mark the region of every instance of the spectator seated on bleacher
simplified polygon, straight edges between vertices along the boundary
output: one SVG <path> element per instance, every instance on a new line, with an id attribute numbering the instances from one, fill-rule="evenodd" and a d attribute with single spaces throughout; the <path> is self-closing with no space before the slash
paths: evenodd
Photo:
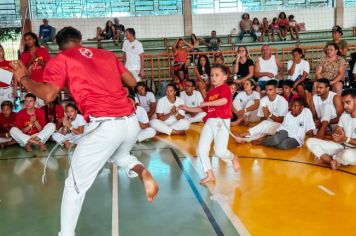
<path id="1" fill-rule="evenodd" d="M 112 21 L 110 20 L 109 19 L 106 23 L 105 28 L 103 29 L 99 27 L 97 27 L 96 36 L 95 40 L 108 40 L 112 39 L 113 40 L 115 45 L 117 45 L 116 41 L 115 40 L 115 33 L 116 31 Z"/>
<path id="2" fill-rule="evenodd" d="M 234 82 L 238 85 L 238 89 L 241 89 L 241 86 L 243 82 L 253 78 L 254 76 L 254 63 L 252 59 L 251 60 L 246 46 L 242 46 L 240 45 L 237 50 L 237 55 L 236 59 L 233 63 L 233 71 L 235 75 L 234 78 Z"/>
<path id="3" fill-rule="evenodd" d="M 205 55 L 200 55 L 198 59 L 198 63 L 196 66 L 194 70 L 195 78 L 196 76 L 197 86 L 198 90 L 200 91 L 204 99 L 205 97 L 207 92 L 210 88 L 210 63 L 209 58 Z"/>
<path id="4" fill-rule="evenodd" d="M 216 31 L 214 29 L 211 33 L 211 37 L 205 40 L 205 45 L 207 46 L 209 51 L 219 51 L 220 49 L 221 42 L 220 37 L 219 39 L 216 35 Z"/>
<path id="5" fill-rule="evenodd" d="M 297 22 L 294 17 L 294 15 L 289 15 L 288 20 L 289 29 L 292 41 L 293 40 L 299 40 L 299 30 Z"/>
<path id="6" fill-rule="evenodd" d="M 48 42 L 53 41 L 54 37 L 54 28 L 47 23 L 49 23 L 48 19 L 43 19 L 43 23 L 44 24 L 40 25 L 39 32 L 39 41 L 40 45 L 46 44 Z"/>
<path id="7" fill-rule="evenodd" d="M 4 101 L 1 103 L 0 124 L 0 141 L 1 147 L 11 145 L 16 143 L 16 141 L 14 141 L 10 135 L 10 129 L 15 126 L 16 122 L 16 113 L 13 112 L 13 105 L 11 101 Z"/>
<path id="8" fill-rule="evenodd" d="M 325 78 L 329 80 L 333 91 L 339 95 L 341 95 L 341 91 L 342 92 L 346 66 L 346 62 L 344 58 L 340 56 L 338 56 L 338 51 L 339 49 L 337 45 L 333 42 L 329 42 L 326 47 L 326 57 L 322 58 L 317 66 L 315 74 L 317 79 Z"/>
<path id="9" fill-rule="evenodd" d="M 271 37 L 272 41 L 275 41 L 274 34 L 278 35 L 280 39 L 283 39 L 281 33 L 280 27 L 278 23 L 278 18 L 274 17 L 272 20 L 272 24 L 271 22 L 270 27 Z"/>
<path id="10" fill-rule="evenodd" d="M 289 25 L 288 20 L 286 16 L 285 12 L 281 12 L 278 17 L 277 23 L 278 21 L 278 23 L 281 36 L 282 39 L 285 40 L 286 40 L 286 38 L 288 30 Z"/>
<path id="11" fill-rule="evenodd" d="M 119 19 L 118 18 L 114 18 L 114 23 L 113 25 L 115 29 L 115 40 L 118 40 L 118 42 L 123 42 L 123 41 L 125 37 L 125 29 L 124 25 L 123 25 L 119 23 Z"/>
<path id="12" fill-rule="evenodd" d="M 271 40 L 269 36 L 270 36 L 270 28 L 269 23 L 266 17 L 264 17 L 261 25 L 261 41 L 264 42 L 264 38 L 266 35 L 269 42 Z"/>
<path id="13" fill-rule="evenodd" d="M 255 41 L 258 42 L 262 41 L 261 40 L 261 24 L 259 22 L 258 18 L 254 18 L 252 22 L 252 30 L 254 33 L 256 37 Z"/>
<path id="14" fill-rule="evenodd" d="M 341 38 L 341 37 L 343 34 L 342 28 L 340 26 L 336 25 L 332 28 L 332 41 L 327 42 L 326 46 L 330 43 L 332 42 L 336 44 L 338 48 L 338 55 L 341 56 L 346 59 L 348 49 L 348 45 L 346 41 L 342 39 Z"/>
<path id="15" fill-rule="evenodd" d="M 242 41 L 245 34 L 251 34 L 252 38 L 253 36 L 254 41 L 256 41 L 257 37 L 252 27 L 252 21 L 250 19 L 250 15 L 248 13 L 244 13 L 242 16 L 242 18 L 239 24 L 240 32 L 239 37 L 240 41 Z"/>

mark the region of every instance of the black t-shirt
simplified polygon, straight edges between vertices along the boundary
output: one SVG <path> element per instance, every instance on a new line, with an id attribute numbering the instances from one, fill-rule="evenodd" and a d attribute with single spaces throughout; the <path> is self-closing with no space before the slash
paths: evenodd
<path id="1" fill-rule="evenodd" d="M 118 31 L 124 32 L 125 30 L 125 29 L 124 25 L 120 24 L 118 25 L 114 24 L 115 31 L 116 30 L 120 30 Z"/>
<path id="2" fill-rule="evenodd" d="M 237 73 L 238 76 L 242 76 L 243 77 L 248 75 L 249 73 L 249 66 L 253 66 L 254 64 L 254 63 L 251 59 L 247 59 L 247 61 L 243 64 L 242 65 L 239 61 L 239 69 Z"/>

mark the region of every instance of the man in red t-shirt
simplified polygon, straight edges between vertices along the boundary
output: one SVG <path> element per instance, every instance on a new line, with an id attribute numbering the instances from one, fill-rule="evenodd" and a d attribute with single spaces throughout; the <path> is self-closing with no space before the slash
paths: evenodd
<path id="1" fill-rule="evenodd" d="M 35 107 L 36 98 L 33 94 L 29 93 L 25 97 L 25 101 L 24 106 L 26 107 L 17 113 L 16 120 L 16 127 L 11 128 L 10 133 L 13 139 L 17 141 L 21 146 L 24 146 L 26 151 L 32 151 L 31 144 L 38 145 L 41 151 L 46 151 L 45 143 L 49 138 L 55 131 L 55 125 L 52 123 L 46 123 L 45 115 L 43 110 Z"/>
<path id="2" fill-rule="evenodd" d="M 16 113 L 12 112 L 13 106 L 13 105 L 11 101 L 5 101 L 1 103 L 0 123 L 0 142 L 1 146 L 6 146 L 11 145 L 17 143 L 11 137 L 9 133 L 10 129 L 15 126 L 16 118 Z"/>
<path id="3" fill-rule="evenodd" d="M 135 113 L 134 107 L 127 96 L 122 84 L 122 79 L 127 86 L 133 87 L 137 84 L 134 78 L 112 52 L 91 48 L 86 48 L 81 45 L 81 33 L 72 27 L 65 27 L 55 36 L 61 52 L 46 65 L 43 78 L 44 83 L 37 83 L 29 79 L 24 65 L 18 61 L 13 62 L 14 77 L 37 96 L 49 102 L 55 99 L 60 89 L 67 85 L 79 109 L 86 119 L 90 121 L 85 133 L 92 131 L 88 136 L 83 135 L 81 140 L 78 144 L 71 160 L 71 170 L 65 182 L 61 210 L 61 236 L 73 236 L 84 198 L 87 191 L 91 186 L 100 170 L 110 158 L 119 166 L 125 169 L 129 177 L 139 176 L 143 182 L 145 188 L 148 201 L 152 202 L 158 192 L 158 186 L 148 170 L 134 157 L 130 155 L 130 151 L 137 139 L 137 135 L 140 129 Z"/>

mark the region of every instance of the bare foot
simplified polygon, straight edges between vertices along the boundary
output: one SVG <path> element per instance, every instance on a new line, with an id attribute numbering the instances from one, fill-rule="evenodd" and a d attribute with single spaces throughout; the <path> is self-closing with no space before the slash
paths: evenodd
<path id="1" fill-rule="evenodd" d="M 236 143 L 245 143 L 245 140 L 241 137 L 238 135 L 237 134 L 235 138 L 234 138 Z"/>
<path id="2" fill-rule="evenodd" d="M 186 134 L 185 130 L 172 130 L 172 133 L 170 134 L 175 135 L 186 135 Z"/>
<path id="3" fill-rule="evenodd" d="M 324 162 L 320 159 L 315 157 L 314 160 L 317 164 L 323 164 Z"/>
<path id="4" fill-rule="evenodd" d="M 158 185 L 152 176 L 150 172 L 146 169 L 142 171 L 142 175 L 141 176 L 144 186 L 146 193 L 147 199 L 151 204 L 155 198 L 156 197 L 159 190 L 159 186 Z"/>
<path id="5" fill-rule="evenodd" d="M 204 185 L 208 183 L 213 182 L 215 181 L 215 177 L 212 173 L 211 175 L 209 174 L 204 178 L 200 181 L 201 186 L 202 185 Z"/>
<path id="6" fill-rule="evenodd" d="M 238 172 L 238 171 L 240 168 L 240 164 L 237 156 L 235 155 L 232 161 L 234 171 L 237 172 Z"/>
<path id="7" fill-rule="evenodd" d="M 44 144 L 40 142 L 39 141 L 38 145 L 41 152 L 47 151 L 46 150 L 46 148 Z"/>
<path id="8" fill-rule="evenodd" d="M 339 168 L 341 165 L 340 163 L 335 160 L 332 160 L 330 164 L 332 169 L 334 169 L 334 170 Z"/>
<path id="9" fill-rule="evenodd" d="M 39 143 L 39 141 L 34 138 L 30 138 L 28 141 L 28 143 L 38 145 Z"/>
<path id="10" fill-rule="evenodd" d="M 63 143 L 65 148 L 68 149 L 72 148 L 71 147 L 71 143 L 67 141 L 64 141 Z"/>
<path id="11" fill-rule="evenodd" d="M 243 120 L 244 126 L 249 126 L 249 121 L 247 117 L 245 116 L 243 116 Z"/>
<path id="12" fill-rule="evenodd" d="M 259 139 L 251 141 L 252 144 L 255 145 L 261 145 L 264 139 Z"/>
<path id="13" fill-rule="evenodd" d="M 24 147 L 25 151 L 28 152 L 32 152 L 32 150 L 31 143 L 27 143 Z"/>

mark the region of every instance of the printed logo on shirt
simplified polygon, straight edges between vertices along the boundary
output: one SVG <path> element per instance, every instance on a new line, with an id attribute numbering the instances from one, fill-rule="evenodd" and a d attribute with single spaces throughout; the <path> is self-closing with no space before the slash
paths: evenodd
<path id="1" fill-rule="evenodd" d="M 91 58 L 93 57 L 93 54 L 91 50 L 87 48 L 80 48 L 79 51 L 82 55 L 90 59 Z"/>
<path id="2" fill-rule="evenodd" d="M 300 122 L 299 126 L 302 127 L 304 127 L 304 122 Z"/>
<path id="3" fill-rule="evenodd" d="M 219 94 L 215 94 L 211 96 L 208 98 L 208 101 L 213 101 L 219 98 Z"/>
<path id="4" fill-rule="evenodd" d="M 135 45 L 133 45 L 131 47 L 133 51 L 135 49 Z"/>

